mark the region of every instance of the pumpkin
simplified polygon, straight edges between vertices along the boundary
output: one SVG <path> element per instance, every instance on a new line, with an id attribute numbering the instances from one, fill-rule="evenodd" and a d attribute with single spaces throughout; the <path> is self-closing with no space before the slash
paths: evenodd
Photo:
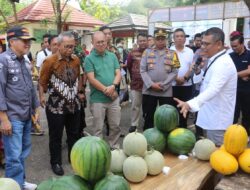
<path id="1" fill-rule="evenodd" d="M 129 157 L 124 161 L 123 168 L 123 173 L 126 179 L 127 179 L 132 182 L 137 183 L 142 181 L 146 178 L 148 170 L 148 168 L 145 160 L 142 158 L 138 156 L 133 156 L 133 155 Z"/>
<path id="2" fill-rule="evenodd" d="M 124 138 L 123 143 L 123 150 L 125 154 L 129 156 L 132 155 L 136 155 L 141 156 L 143 157 L 147 149 L 147 141 L 143 134 L 139 133 L 136 131 L 137 132 L 130 133 Z"/>
<path id="3" fill-rule="evenodd" d="M 243 126 L 236 124 L 228 127 L 224 135 L 224 144 L 226 151 L 236 156 L 240 155 L 245 149 L 247 147 L 248 137 L 246 129 Z"/>
<path id="4" fill-rule="evenodd" d="M 122 177 L 117 175 L 111 175 L 113 174 L 109 175 L 108 175 L 97 183 L 94 188 L 94 190 L 129 190 L 131 189 L 130 186 L 126 180 Z"/>
<path id="5" fill-rule="evenodd" d="M 245 149 L 243 153 L 239 156 L 238 160 L 240 168 L 245 172 L 248 173 L 250 173 L 250 148 L 246 149 Z"/>
<path id="6" fill-rule="evenodd" d="M 73 169 L 76 173 L 76 174 L 80 176 L 84 179 L 93 183 L 99 180 L 105 176 L 107 172 L 110 168 L 111 156 L 111 152 L 109 147 L 105 141 L 98 137 L 94 136 L 88 136 L 80 139 L 75 143 L 71 151 L 71 164 Z"/>
<path id="7" fill-rule="evenodd" d="M 89 190 L 91 189 L 89 185 L 80 177 L 76 175 L 71 175 L 73 176 L 64 176 L 60 178 L 51 178 L 45 181 L 44 181 L 38 185 L 37 190 L 74 190 Z"/>
<path id="8" fill-rule="evenodd" d="M 21 190 L 21 189 L 18 183 L 14 180 L 10 178 L 0 178 L 0 186 L 1 190 Z"/>
<path id="9" fill-rule="evenodd" d="M 208 160 L 210 159 L 210 155 L 216 150 L 216 146 L 215 145 L 211 140 L 207 139 L 201 139 L 195 143 L 194 150 L 195 155 L 198 159 L 203 160 Z"/>
<path id="10" fill-rule="evenodd" d="M 162 169 L 163 168 L 165 164 L 165 160 L 163 156 L 159 151 L 155 150 L 149 150 L 151 151 L 147 151 L 147 153 L 145 155 L 144 160 L 146 161 L 148 168 L 148 174 L 153 175 L 159 175 L 157 174 L 161 173 Z"/>
<path id="11" fill-rule="evenodd" d="M 225 151 L 218 149 L 211 154 L 210 159 L 210 164 L 213 169 L 219 173 L 225 175 L 229 175 L 234 173 L 237 172 L 238 168 L 238 163 L 235 157 L 229 153 Z"/>
<path id="12" fill-rule="evenodd" d="M 111 152 L 111 162 L 110 171 L 114 173 L 119 174 L 123 172 L 123 165 L 124 161 L 127 157 L 123 151 L 122 149 L 116 149 L 112 151 Z"/>
<path id="13" fill-rule="evenodd" d="M 171 131 L 167 138 L 167 146 L 170 151 L 176 154 L 186 154 L 190 152 L 193 148 L 195 144 L 196 140 L 194 133 L 191 130 L 183 128 L 179 128 L 177 129 L 173 129 L 175 130 Z"/>
<path id="14" fill-rule="evenodd" d="M 162 105 L 157 108 L 154 114 L 154 125 L 161 131 L 165 134 L 166 134 L 171 131 L 177 127 L 178 127 L 179 123 L 179 116 L 178 112 L 176 108 L 170 105 L 166 104 L 164 105 Z"/>
<path id="15" fill-rule="evenodd" d="M 166 139 L 163 133 L 156 128 L 152 128 L 145 130 L 143 133 L 143 134 L 145 137 L 147 141 L 147 144 L 153 148 L 155 150 L 162 152 L 164 152 L 166 145 Z"/>

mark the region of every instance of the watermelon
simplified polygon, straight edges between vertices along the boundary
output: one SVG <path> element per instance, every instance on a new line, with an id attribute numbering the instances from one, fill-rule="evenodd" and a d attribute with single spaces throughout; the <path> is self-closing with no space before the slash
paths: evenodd
<path id="1" fill-rule="evenodd" d="M 108 175 L 100 181 L 95 185 L 94 190 L 129 190 L 131 189 L 130 186 L 126 180 L 122 177 L 117 175 L 111 175 L 113 174 L 109 175 Z"/>
<path id="2" fill-rule="evenodd" d="M 38 185 L 37 190 L 74 190 L 89 190 L 91 189 L 89 185 L 80 177 L 76 175 L 71 175 L 73 176 L 64 176 L 60 178 L 51 178 L 45 181 L 44 181 Z"/>
<path id="3" fill-rule="evenodd" d="M 155 127 L 156 127 L 166 135 L 167 133 L 171 131 L 177 127 L 178 127 L 179 123 L 179 114 L 176 108 L 170 105 L 166 104 L 164 105 L 162 105 L 157 108 L 154 114 L 154 123 Z"/>
<path id="4" fill-rule="evenodd" d="M 88 136 L 80 139 L 75 143 L 71 151 L 71 164 L 73 169 L 76 173 L 76 174 L 80 176 L 84 179 L 92 183 L 96 182 L 105 176 L 108 171 L 110 167 L 111 159 L 111 152 L 109 147 L 105 141 L 98 137 L 94 136 Z"/>
<path id="5" fill-rule="evenodd" d="M 194 133 L 191 130 L 183 128 L 178 128 L 170 132 L 170 133 L 167 138 L 167 143 L 168 149 L 172 152 L 176 154 L 186 154 L 190 152 L 193 148 L 195 144 L 196 140 Z"/>
<path id="6" fill-rule="evenodd" d="M 149 146 L 150 146 L 155 150 L 159 151 L 160 152 L 164 152 L 166 145 L 166 139 L 163 133 L 156 128 L 152 128 L 145 130 L 143 133 L 143 134 L 145 137 Z"/>

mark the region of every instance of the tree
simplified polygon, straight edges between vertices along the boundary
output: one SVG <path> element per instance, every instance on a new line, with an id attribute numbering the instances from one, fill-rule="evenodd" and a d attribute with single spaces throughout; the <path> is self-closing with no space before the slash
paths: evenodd
<path id="1" fill-rule="evenodd" d="M 81 0 L 80 2 L 80 6 L 82 10 L 91 15 L 105 22 L 109 22 L 119 17 L 124 13 L 121 9 L 120 6 L 122 6 L 118 3 L 119 4 L 113 4 L 111 5 L 107 0 L 102 3 L 102 2 L 95 0 Z"/>
<path id="2" fill-rule="evenodd" d="M 62 29 L 62 22 L 63 24 L 62 18 L 62 14 L 69 0 L 66 0 L 63 5 L 61 5 L 61 1 L 59 0 L 51 0 L 51 4 L 52 2 L 53 9 L 55 16 L 56 19 L 55 20 L 57 27 L 57 32 L 58 34 L 61 33 Z M 68 13 L 67 16 L 65 17 L 68 17 Z"/>
<path id="3" fill-rule="evenodd" d="M 4 31 L 8 28 L 10 27 L 10 23 L 8 19 L 9 16 L 13 16 L 14 14 L 14 24 L 18 24 L 17 11 L 23 8 L 27 4 L 23 3 L 18 3 L 18 0 L 0 0 L 0 31 Z"/>

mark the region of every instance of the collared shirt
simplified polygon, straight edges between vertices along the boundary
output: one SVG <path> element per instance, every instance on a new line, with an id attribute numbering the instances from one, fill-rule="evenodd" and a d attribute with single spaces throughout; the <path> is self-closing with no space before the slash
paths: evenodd
<path id="1" fill-rule="evenodd" d="M 115 54 L 110 52 L 107 50 L 105 50 L 104 54 L 101 55 L 97 53 L 95 49 L 91 51 L 91 53 L 85 59 L 85 69 L 86 73 L 94 72 L 95 78 L 97 80 L 103 84 L 103 85 L 108 86 L 112 85 L 115 78 L 116 72 L 117 69 L 121 69 L 117 58 Z M 90 102 L 93 103 L 107 103 L 112 101 L 110 97 L 107 96 L 102 92 L 98 90 L 93 86 L 90 83 L 90 91 L 91 89 L 90 96 Z"/>
<path id="2" fill-rule="evenodd" d="M 42 65 L 46 57 L 47 57 L 53 53 L 46 48 L 45 50 L 40 50 L 42 51 L 38 52 L 36 60 L 36 66 L 39 68 L 41 68 Z M 45 53 L 46 51 L 46 55 Z"/>
<path id="3" fill-rule="evenodd" d="M 172 97 L 172 84 L 173 80 L 175 80 L 177 73 L 177 69 L 179 66 L 179 60 L 177 55 L 174 51 L 167 49 L 159 50 L 155 48 L 149 48 L 144 51 L 141 61 L 140 66 L 140 71 L 143 81 L 143 86 L 142 93 L 148 95 L 164 97 Z M 163 91 L 160 92 L 152 90 L 151 87 L 153 84 L 158 82 L 162 85 Z"/>
<path id="4" fill-rule="evenodd" d="M 239 72 L 248 69 L 248 68 L 250 65 L 250 51 L 246 49 L 245 50 L 241 55 L 240 55 L 234 52 L 230 53 L 230 55 L 236 67 L 238 73 Z M 250 92 L 250 80 L 248 80 L 246 81 L 239 77 L 238 80 L 237 90 L 241 92 Z"/>
<path id="5" fill-rule="evenodd" d="M 58 51 L 56 54 L 53 54 L 45 59 L 44 63 L 41 69 L 39 83 L 43 88 L 45 92 L 48 91 L 49 95 L 48 100 L 46 104 L 47 108 L 54 114 L 64 114 L 73 113 L 80 110 L 80 102 L 77 96 L 78 90 L 78 81 L 80 74 L 80 62 L 78 56 L 72 55 L 67 61 L 64 57 L 63 59 Z"/>
<path id="6" fill-rule="evenodd" d="M 192 50 L 192 49 L 189 48 L 185 46 L 183 50 L 181 51 L 176 50 L 176 47 L 174 46 L 170 48 L 175 51 L 176 51 L 177 54 L 180 62 L 181 67 L 178 70 L 177 78 L 178 77 L 184 77 L 184 76 L 188 71 L 189 70 L 192 63 L 194 54 Z M 182 86 L 190 86 L 192 85 L 192 81 L 190 80 L 187 81 L 186 80 Z M 176 86 L 176 81 L 173 81 L 173 86 Z"/>
<path id="7" fill-rule="evenodd" d="M 36 108 L 40 106 L 36 95 L 36 91 L 33 85 L 31 76 L 29 68 L 28 69 L 24 58 L 18 59 L 14 52 L 10 49 L 0 55 L 0 111 L 6 111 L 9 120 L 16 120 L 23 121 L 31 119 L 31 116 Z"/>
<path id="8" fill-rule="evenodd" d="M 143 52 L 144 52 L 144 49 L 135 49 L 137 50 L 132 50 L 129 54 L 127 60 L 127 67 L 130 74 L 131 80 L 130 86 L 132 90 L 142 91 L 143 83 L 140 72 L 140 64 Z"/>
<path id="9" fill-rule="evenodd" d="M 192 111 L 199 111 L 196 124 L 204 129 L 209 130 L 224 130 L 233 123 L 235 104 L 236 99 L 237 77 L 237 73 L 236 69 L 232 60 L 228 54 L 224 54 L 214 61 L 208 70 L 201 85 L 200 94 L 196 97 L 187 102 L 189 105 Z M 224 50 L 218 53 L 208 60 L 208 67 L 214 59 L 219 55 L 226 51 Z"/>

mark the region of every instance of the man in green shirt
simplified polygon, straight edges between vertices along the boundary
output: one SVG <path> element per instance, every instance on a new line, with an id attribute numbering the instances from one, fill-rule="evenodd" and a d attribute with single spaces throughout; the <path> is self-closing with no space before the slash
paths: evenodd
<path id="1" fill-rule="evenodd" d="M 92 43 L 94 47 L 90 55 L 86 57 L 85 62 L 85 69 L 90 85 L 90 110 L 94 118 L 93 121 L 93 131 L 95 136 L 103 137 L 102 132 L 104 124 L 104 119 L 107 112 L 108 121 L 110 128 L 110 134 L 107 138 L 111 148 L 118 147 L 118 141 L 121 131 L 119 124 L 120 124 L 121 112 L 118 95 L 116 89 L 121 79 L 120 66 L 117 57 L 112 53 L 106 50 L 107 45 L 107 41 L 103 32 L 98 31 L 93 34 L 92 39 Z"/>

